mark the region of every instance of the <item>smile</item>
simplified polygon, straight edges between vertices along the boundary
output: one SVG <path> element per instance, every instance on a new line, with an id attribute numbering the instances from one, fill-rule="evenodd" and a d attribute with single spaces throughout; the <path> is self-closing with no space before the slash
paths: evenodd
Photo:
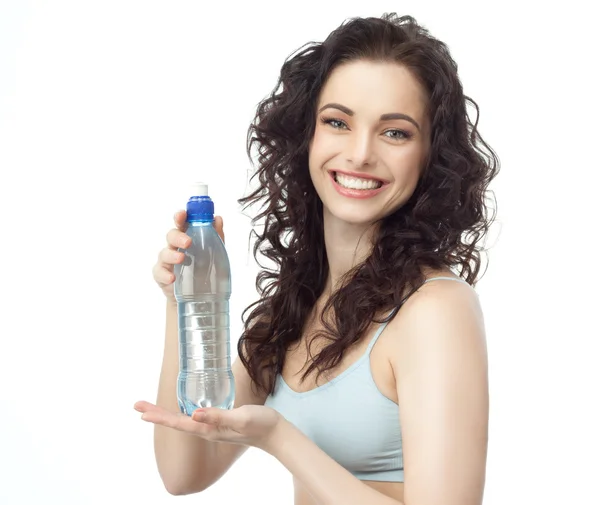
<path id="1" fill-rule="evenodd" d="M 389 183 L 372 177 L 360 177 L 352 176 L 335 171 L 329 172 L 333 185 L 337 192 L 345 196 L 353 198 L 370 198 L 380 193 Z"/>

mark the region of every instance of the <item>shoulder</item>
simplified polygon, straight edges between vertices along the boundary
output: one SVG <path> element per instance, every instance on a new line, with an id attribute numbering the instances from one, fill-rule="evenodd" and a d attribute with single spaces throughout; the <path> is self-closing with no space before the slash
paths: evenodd
<path id="1" fill-rule="evenodd" d="M 409 297 L 394 319 L 389 323 L 388 340 L 390 347 L 390 360 L 395 373 L 404 373 L 417 363 L 418 355 L 423 359 L 436 359 L 436 355 L 441 359 L 447 352 L 470 353 L 473 359 L 486 361 L 486 338 L 483 312 L 477 292 L 467 283 L 441 279 L 427 282 Z"/>

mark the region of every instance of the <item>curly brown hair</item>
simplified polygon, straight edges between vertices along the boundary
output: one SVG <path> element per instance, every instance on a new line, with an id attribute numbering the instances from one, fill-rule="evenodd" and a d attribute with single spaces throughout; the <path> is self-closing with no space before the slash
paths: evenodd
<path id="1" fill-rule="evenodd" d="M 310 178 L 308 164 L 309 143 L 314 133 L 319 93 L 331 72 L 340 64 L 358 60 L 397 63 L 410 70 L 422 85 L 428 96 L 427 112 L 431 126 L 430 151 L 417 187 L 409 200 L 401 207 L 381 220 L 370 256 L 347 273 L 342 284 L 327 301 L 320 317 L 328 344 L 312 359 L 301 380 L 317 369 L 317 375 L 338 365 L 347 349 L 360 340 L 372 322 L 382 322 L 393 318 L 404 302 L 425 280 L 423 269 L 454 268 L 470 285 L 475 285 L 481 264 L 482 242 L 495 216 L 495 207 L 490 218 L 486 204 L 486 194 L 494 195 L 487 187 L 499 170 L 499 159 L 477 132 L 479 109 L 476 103 L 464 94 L 455 63 L 446 44 L 434 38 L 410 16 L 399 17 L 393 12 L 378 18 L 351 18 L 331 33 L 324 42 L 306 44 L 284 62 L 277 84 L 269 96 L 260 103 L 248 132 L 247 153 L 252 162 L 253 148 L 257 148 L 258 167 L 252 178 L 258 178 L 259 188 L 237 201 L 248 206 L 260 201 L 264 209 L 252 219 L 253 226 L 263 219 L 262 232 L 252 231 L 256 239 L 253 250 L 256 261 L 260 252 L 275 264 L 274 268 L 263 267 L 255 279 L 260 298 L 243 311 L 244 331 L 238 342 L 238 353 L 255 386 L 266 393 L 273 393 L 276 375 L 282 372 L 287 349 L 300 338 L 305 324 L 325 286 L 328 270 L 323 228 L 323 207 Z M 473 125 L 466 110 L 468 102 L 476 108 L 477 118 Z M 324 316 L 329 311 L 335 324 L 329 324 Z M 380 321 L 376 314 L 390 313 Z"/>

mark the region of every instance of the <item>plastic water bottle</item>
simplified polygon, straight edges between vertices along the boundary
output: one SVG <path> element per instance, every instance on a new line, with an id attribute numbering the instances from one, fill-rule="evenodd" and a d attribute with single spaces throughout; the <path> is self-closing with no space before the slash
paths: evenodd
<path id="1" fill-rule="evenodd" d="M 185 254 L 184 262 L 175 265 L 174 295 L 177 302 L 179 333 L 179 368 L 177 394 L 179 406 L 182 413 L 191 415 L 195 409 L 203 407 L 215 407 L 231 409 L 234 402 L 235 388 L 230 355 L 229 301 L 231 293 L 231 279 L 229 259 L 223 242 L 213 227 L 214 213 L 214 204 L 208 195 L 208 186 L 203 183 L 193 183 L 192 193 L 187 204 L 187 235 L 193 240 L 188 249 L 178 249 Z"/>

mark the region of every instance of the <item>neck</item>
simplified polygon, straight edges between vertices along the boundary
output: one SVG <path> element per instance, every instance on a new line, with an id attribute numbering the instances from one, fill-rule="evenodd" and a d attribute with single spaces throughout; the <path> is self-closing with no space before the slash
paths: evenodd
<path id="1" fill-rule="evenodd" d="M 341 286 L 340 282 L 345 274 L 368 257 L 372 251 L 374 234 L 377 228 L 371 224 L 358 225 L 341 221 L 323 208 L 324 236 L 328 265 L 328 275 L 323 294 L 327 298 Z"/>

